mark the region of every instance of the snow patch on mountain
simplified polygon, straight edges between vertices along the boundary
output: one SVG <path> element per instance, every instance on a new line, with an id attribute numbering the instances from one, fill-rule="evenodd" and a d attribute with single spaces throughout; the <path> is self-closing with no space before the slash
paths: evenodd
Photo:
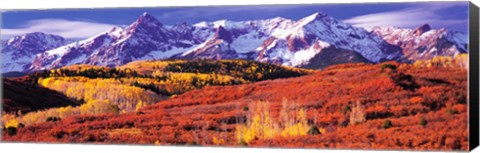
<path id="1" fill-rule="evenodd" d="M 429 25 L 425 24 L 415 29 L 405 29 L 397 27 L 374 27 L 372 30 L 372 34 L 382 37 L 386 41 L 392 44 L 399 45 L 402 49 L 402 51 L 406 58 L 411 61 L 420 60 L 430 59 L 436 56 L 454 56 L 461 53 L 467 53 L 468 36 L 466 33 L 454 31 L 450 31 L 444 28 L 438 29 L 431 29 Z"/>
<path id="2" fill-rule="evenodd" d="M 247 34 L 239 36 L 231 43 L 231 47 L 238 53 L 247 53 L 252 51 L 263 43 L 267 37 L 265 37 L 259 36 L 258 32 L 254 31 L 256 32 L 251 32 Z"/>
<path id="3" fill-rule="evenodd" d="M 2 64 L 1 71 L 2 73 L 14 71 L 24 71 L 32 62 L 33 58 L 38 54 L 50 49 L 58 47 L 70 42 L 64 38 L 60 36 L 47 34 L 39 32 L 35 32 L 33 33 L 29 33 L 19 36 L 14 37 L 2 43 Z"/>
<path id="4" fill-rule="evenodd" d="M 30 64 L 31 60 L 33 59 L 33 55 L 17 56 L 11 54 L 13 53 L 5 53 L 7 54 L 2 54 L 2 73 L 15 71 L 19 71 L 20 72 L 24 70 L 24 66 Z"/>
<path id="5" fill-rule="evenodd" d="M 315 13 L 311 15 L 292 23 L 288 29 L 275 33 L 275 35 L 268 40 L 260 47 L 256 49 L 259 55 L 259 60 L 264 61 L 268 61 L 285 65 L 294 66 L 300 66 L 308 63 L 308 60 L 313 58 L 317 54 L 327 45 L 320 45 L 315 43 L 327 44 L 341 49 L 354 51 L 358 52 L 370 61 L 377 62 L 388 60 L 394 60 L 399 58 L 402 56 L 400 50 L 393 45 L 389 44 L 379 37 L 371 34 L 364 29 L 354 27 L 339 21 L 323 13 Z M 274 56 L 264 56 L 272 54 Z"/>
<path id="6" fill-rule="evenodd" d="M 293 58 L 290 63 L 285 64 L 285 63 L 282 65 L 293 66 L 299 66 L 309 64 L 309 61 L 316 55 L 321 52 L 322 49 L 325 48 L 330 47 L 330 44 L 327 43 L 322 41 L 317 41 L 317 47 L 311 46 L 310 48 L 303 50 L 302 50 L 295 52 Z"/>

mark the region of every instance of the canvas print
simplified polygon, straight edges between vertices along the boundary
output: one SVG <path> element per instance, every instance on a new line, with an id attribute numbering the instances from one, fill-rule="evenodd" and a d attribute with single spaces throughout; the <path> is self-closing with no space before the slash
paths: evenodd
<path id="1" fill-rule="evenodd" d="M 421 2 L 414 3 L 317 4 L 173 7 L 30 10 L 8 10 L 2 13 L 1 42 L 2 103 L 1 122 L 1 142 L 106 144 L 181 146 L 256 147 L 287 148 L 399 150 L 469 150 L 468 111 L 468 2 Z"/>

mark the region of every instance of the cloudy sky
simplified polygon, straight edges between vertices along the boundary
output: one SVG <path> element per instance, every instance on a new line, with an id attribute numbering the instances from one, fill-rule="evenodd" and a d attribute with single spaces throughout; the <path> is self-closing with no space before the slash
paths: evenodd
<path id="1" fill-rule="evenodd" d="M 212 21 L 225 19 L 237 21 L 272 18 L 278 16 L 294 20 L 300 19 L 316 12 L 324 12 L 344 22 L 369 29 L 375 26 L 396 26 L 404 28 L 414 28 L 426 23 L 430 24 L 434 28 L 446 28 L 454 30 L 467 32 L 468 16 L 468 2 L 423 2 L 419 3 L 379 3 L 357 4 L 326 4 L 304 5 L 271 5 L 247 6 L 177 7 L 141 8 L 78 9 L 60 10 L 48 10 L 8 11 L 2 13 L 2 28 L 0 32 L 1 38 L 3 40 L 26 33 L 33 32 L 41 32 L 60 35 L 67 38 L 76 40 L 90 37 L 107 30 L 116 25 L 128 25 L 144 12 L 147 12 L 155 17 L 165 24 L 169 25 L 181 22 L 185 22 L 192 24 L 202 21 Z"/>

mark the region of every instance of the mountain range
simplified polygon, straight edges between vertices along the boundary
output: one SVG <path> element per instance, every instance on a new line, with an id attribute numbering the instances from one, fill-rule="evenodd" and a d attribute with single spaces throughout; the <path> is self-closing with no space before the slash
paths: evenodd
<path id="1" fill-rule="evenodd" d="M 2 43 L 2 73 L 17 71 L 22 72 L 30 72 L 61 67 L 74 64 L 87 64 L 113 67 L 123 65 L 129 62 L 139 60 L 176 59 L 244 59 L 295 67 L 320 68 L 335 64 L 356 62 L 375 63 L 393 60 L 404 62 L 409 62 L 433 58 L 435 56 L 454 56 L 461 53 L 467 53 L 468 38 L 466 33 L 444 29 L 432 29 L 427 23 L 415 29 L 404 29 L 396 27 L 376 27 L 370 30 L 348 24 L 334 18 L 324 13 L 318 12 L 296 21 L 279 17 L 261 20 L 241 21 L 220 20 L 212 22 L 200 22 L 192 25 L 185 23 L 180 23 L 172 25 L 165 25 L 148 13 L 141 14 L 132 24 L 123 27 L 119 26 L 84 40 L 76 41 L 70 41 L 60 36 L 36 32 L 14 37 Z"/>

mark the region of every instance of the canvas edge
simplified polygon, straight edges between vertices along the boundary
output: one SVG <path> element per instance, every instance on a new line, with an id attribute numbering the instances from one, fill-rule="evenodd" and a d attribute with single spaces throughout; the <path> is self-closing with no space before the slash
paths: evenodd
<path id="1" fill-rule="evenodd" d="M 471 151 L 476 148 L 479 144 L 479 67 L 479 22 L 479 8 L 472 2 L 470 2 L 469 7 L 469 51 L 469 67 L 471 67 L 469 70 L 469 130 L 469 150 Z"/>
<path id="2" fill-rule="evenodd" d="M 469 150 L 471 151 L 479 146 L 479 138 L 480 134 L 479 131 L 480 127 L 479 116 L 480 109 L 479 102 L 480 104 L 479 81 L 480 76 L 479 73 L 480 68 L 479 51 L 480 53 L 479 45 L 480 41 L 479 30 L 479 7 L 471 1 L 469 3 L 469 26 L 468 30 L 469 36 L 469 67 L 474 69 L 469 69 L 468 80 L 468 90 L 469 100 L 468 104 L 469 108 L 469 123 L 468 127 L 469 139 Z M 389 3 L 403 3 L 405 2 L 370 2 L 364 4 Z M 3 98 L 3 82 L 0 86 L 0 98 Z M 366 151 L 363 149 L 348 149 L 348 148 L 344 151 Z M 228 6 L 248 6 L 246 5 L 218 5 L 220 6 L 212 5 L 217 7 Z M 2 26 L 2 17 L 3 13 L 0 11 L 0 29 Z M 279 4 L 282 5 L 310 5 L 308 4 L 301 3 L 299 4 Z M 258 149 L 287 149 L 285 148 L 258 148 L 252 147 Z M 0 136 L 0 143 L 13 143 L 3 141 L 1 133 Z M 17 9 L 23 11 L 28 11 L 35 10 L 37 9 Z M 85 8 L 67 8 L 68 10 L 83 9 L 87 9 Z M 338 4 L 336 3 L 310 3 L 313 4 Z M 257 6 L 264 5 L 280 5 L 278 4 L 257 4 Z M 389 151 L 387 150 L 375 150 L 365 149 L 368 151 Z M 360 3 L 337 3 L 340 4 L 362 4 Z M 176 7 L 197 7 L 195 6 L 173 6 Z M 98 8 L 101 9 L 115 9 L 112 7 L 107 7 L 105 8 Z M 142 8 L 140 7 L 119 7 L 122 8 Z M 318 148 L 321 150 L 326 149 L 327 151 L 332 149 L 326 148 Z M 53 8 L 47 10 L 62 10 L 61 8 L 59 9 Z M 2 104 L 4 103 L 0 103 L 0 111 L 3 109 Z M 29 144 L 37 144 L 40 142 L 32 142 Z M 93 145 L 91 144 L 84 144 L 80 143 L 79 145 Z M 156 7 L 170 7 L 168 6 L 153 6 Z M 176 146 L 161 146 L 164 147 L 178 147 Z M 0 51 L 3 46 L 0 42 Z M 417 3 L 419 2 L 406 2 L 405 3 Z M 3 79 L 3 75 L 0 75 L 0 79 Z M 0 133 L 4 130 L 0 127 Z M 454 1 L 443 1 L 446 2 L 456 2 Z M 418 1 L 423 2 L 428 3 L 428 1 Z M 23 144 L 26 142 L 21 142 L 19 143 Z M 199 6 L 202 7 L 208 7 L 206 6 Z M 0 53 L 0 57 L 3 55 Z M 0 64 L 2 62 L 0 58 Z M 131 143 L 126 145 L 132 145 Z M 338 150 L 344 150 L 343 148 Z M 436 1 L 430 1 L 433 2 L 438 2 Z M 45 144 L 50 144 L 48 143 L 42 143 Z M 70 143 L 64 143 L 67 144 L 72 144 Z M 118 144 L 112 144 L 115 145 L 120 145 Z M 0 33 L 2 33 L 1 29 Z"/>

